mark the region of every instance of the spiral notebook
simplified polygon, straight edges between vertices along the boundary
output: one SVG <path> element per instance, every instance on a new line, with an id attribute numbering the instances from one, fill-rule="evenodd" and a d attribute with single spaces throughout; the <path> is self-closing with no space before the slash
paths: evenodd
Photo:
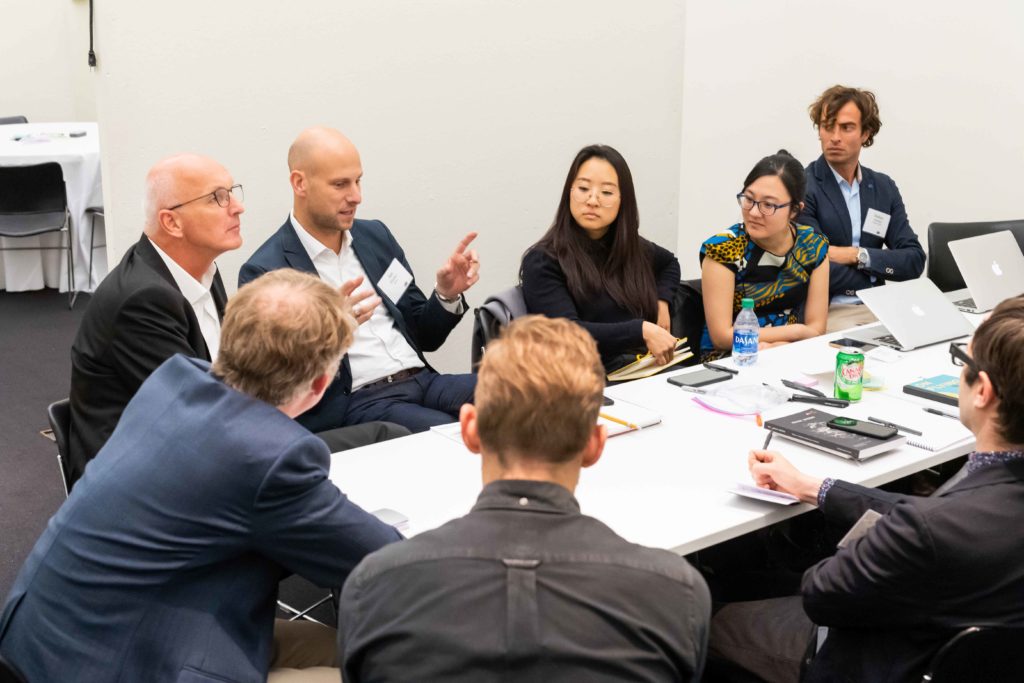
<path id="1" fill-rule="evenodd" d="M 900 432 L 907 436 L 907 444 L 925 450 L 935 452 L 970 442 L 974 435 L 957 419 L 928 413 L 923 408 L 927 405 L 933 405 L 931 401 L 921 401 L 878 395 L 873 397 L 869 410 L 869 415 L 923 432 L 921 436 Z M 947 411 L 952 415 L 954 411 Z"/>

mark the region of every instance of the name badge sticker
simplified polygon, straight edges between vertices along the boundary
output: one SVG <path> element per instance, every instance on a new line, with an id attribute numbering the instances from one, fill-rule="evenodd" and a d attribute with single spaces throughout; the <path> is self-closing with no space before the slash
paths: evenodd
<path id="1" fill-rule="evenodd" d="M 871 208 L 867 212 L 862 229 L 863 232 L 877 236 L 883 239 L 885 238 L 891 217 L 890 215 Z"/>
<path id="2" fill-rule="evenodd" d="M 413 279 L 412 274 L 396 259 L 392 260 L 390 265 L 377 284 L 378 290 L 395 304 L 399 301 Z"/>

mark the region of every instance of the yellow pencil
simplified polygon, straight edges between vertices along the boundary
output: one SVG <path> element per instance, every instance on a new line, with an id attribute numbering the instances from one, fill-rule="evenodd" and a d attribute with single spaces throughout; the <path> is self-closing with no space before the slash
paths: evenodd
<path id="1" fill-rule="evenodd" d="M 599 416 L 602 418 L 627 427 L 636 430 L 640 429 L 638 425 L 629 422 L 603 413 L 599 413 Z"/>

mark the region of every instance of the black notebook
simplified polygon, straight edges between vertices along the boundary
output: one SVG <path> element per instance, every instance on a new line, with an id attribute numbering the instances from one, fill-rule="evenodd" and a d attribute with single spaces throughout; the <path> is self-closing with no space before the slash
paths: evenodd
<path id="1" fill-rule="evenodd" d="M 851 459 L 859 461 L 890 450 L 906 442 L 906 437 L 898 434 L 886 439 L 881 439 L 840 430 L 831 427 L 826 424 L 837 416 L 816 409 L 810 409 L 767 421 L 763 426 L 779 435 L 815 448 Z"/>

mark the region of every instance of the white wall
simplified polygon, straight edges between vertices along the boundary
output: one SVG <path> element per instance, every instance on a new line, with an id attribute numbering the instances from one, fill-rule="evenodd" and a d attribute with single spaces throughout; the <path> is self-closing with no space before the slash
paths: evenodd
<path id="1" fill-rule="evenodd" d="M 0 0 L 0 116 L 24 115 L 31 121 L 92 121 L 96 119 L 95 94 L 87 62 L 88 42 L 88 4 L 86 0 Z"/>
<path id="2" fill-rule="evenodd" d="M 616 146 L 629 161 L 637 182 L 644 233 L 674 249 L 678 203 L 684 7 L 674 0 L 652 1 L 638 7 L 614 1 L 475 0 L 270 3 L 184 0 L 172 3 L 105 0 L 96 7 L 102 63 L 97 85 L 111 263 L 140 235 L 143 176 L 154 160 L 181 150 L 199 151 L 221 160 L 245 187 L 244 247 L 218 260 L 227 284 L 233 289 L 239 265 L 285 219 L 291 203 L 285 160 L 288 144 L 304 126 L 322 123 L 340 128 L 360 147 L 365 174 L 363 203 L 358 215 L 383 219 L 399 237 L 424 290 L 432 288 L 434 272 L 468 229 L 478 230 L 483 274 L 471 297 L 472 304 L 516 281 L 520 255 L 550 225 L 567 168 L 579 147 L 597 141 Z M 469 315 L 431 362 L 447 372 L 469 370 Z"/>
<path id="3" fill-rule="evenodd" d="M 821 153 L 806 108 L 825 87 L 839 83 L 872 89 L 878 97 L 883 126 L 872 147 L 861 154 L 864 165 L 889 174 L 897 182 L 906 203 L 911 223 L 924 244 L 929 222 L 1024 218 L 1021 190 L 1024 160 L 1024 4 L 1008 0 L 981 0 L 969 3 L 916 0 L 865 0 L 859 3 L 794 0 L 785 3 L 733 0 L 730 2 L 688 2 L 686 27 L 678 252 L 685 277 L 699 277 L 698 252 L 702 239 L 740 220 L 734 197 L 756 160 L 785 147 L 806 165 Z"/>

